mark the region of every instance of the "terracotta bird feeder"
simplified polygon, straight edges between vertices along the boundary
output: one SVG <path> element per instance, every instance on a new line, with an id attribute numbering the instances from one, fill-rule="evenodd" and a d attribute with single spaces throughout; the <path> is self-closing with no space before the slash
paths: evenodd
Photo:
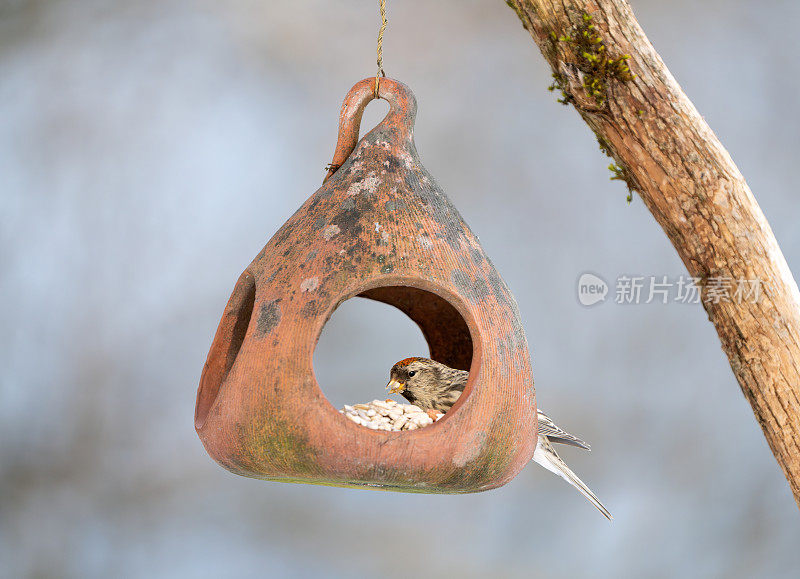
<path id="1" fill-rule="evenodd" d="M 336 154 L 325 182 L 281 228 L 240 276 L 225 310 L 204 367 L 197 396 L 195 427 L 208 453 L 225 468 L 237 474 L 269 480 L 417 492 L 456 493 L 482 491 L 500 486 L 512 479 L 532 457 L 537 439 L 535 396 L 528 349 L 515 300 L 471 230 L 419 160 L 412 135 L 417 101 L 408 86 L 387 78 L 380 80 L 379 97 L 391 103 L 390 111 L 378 126 L 358 141 L 361 113 L 374 96 L 375 78 L 356 83 L 343 102 Z M 355 295 L 396 306 L 418 324 L 429 345 L 431 357 L 450 366 L 470 370 L 468 385 L 454 407 L 440 421 L 420 430 L 397 432 L 370 430 L 343 417 L 322 394 L 312 367 L 312 356 L 323 327 L 339 304 Z"/>

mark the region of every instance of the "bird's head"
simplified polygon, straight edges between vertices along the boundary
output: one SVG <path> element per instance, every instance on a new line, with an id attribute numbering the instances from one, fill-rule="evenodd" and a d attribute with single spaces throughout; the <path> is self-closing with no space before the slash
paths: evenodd
<path id="1" fill-rule="evenodd" d="M 440 386 L 440 373 L 439 368 L 441 364 L 427 358 L 413 357 L 399 361 L 390 370 L 390 380 L 387 386 L 391 393 L 398 393 L 412 403 L 418 400 L 429 398 Z"/>

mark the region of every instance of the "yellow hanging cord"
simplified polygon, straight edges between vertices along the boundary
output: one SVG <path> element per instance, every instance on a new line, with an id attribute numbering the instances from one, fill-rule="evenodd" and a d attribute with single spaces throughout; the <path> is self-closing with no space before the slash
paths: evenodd
<path id="1" fill-rule="evenodd" d="M 387 26 L 386 9 L 386 0 L 379 0 L 380 15 L 381 17 L 382 23 L 379 31 L 377 43 L 377 62 L 378 70 L 375 78 L 374 97 L 379 99 L 379 80 L 381 76 L 386 77 L 383 67 L 382 49 L 383 39 L 383 35 Z"/>

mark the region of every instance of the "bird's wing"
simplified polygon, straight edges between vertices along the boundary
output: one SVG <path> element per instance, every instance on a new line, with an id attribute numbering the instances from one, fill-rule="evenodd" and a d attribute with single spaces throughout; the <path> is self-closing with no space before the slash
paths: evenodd
<path id="1" fill-rule="evenodd" d="M 613 518 L 611 514 L 588 487 L 585 483 L 583 483 L 558 455 L 555 450 L 546 437 L 540 437 L 537 443 L 533 458 L 536 463 L 564 479 L 573 486 L 601 512 L 607 519 L 612 520 Z"/>
<path id="2" fill-rule="evenodd" d="M 554 423 L 545 413 L 537 409 L 538 419 L 538 432 L 540 436 L 546 436 L 552 442 L 573 446 L 587 450 L 591 450 L 590 445 L 581 439 L 565 431 Z"/>

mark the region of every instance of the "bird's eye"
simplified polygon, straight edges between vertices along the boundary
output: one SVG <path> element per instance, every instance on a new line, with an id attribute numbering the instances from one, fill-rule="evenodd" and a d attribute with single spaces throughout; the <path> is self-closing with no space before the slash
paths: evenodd
<path id="1" fill-rule="evenodd" d="M 410 371 L 409 370 L 408 375 L 409 377 L 413 377 L 416 373 L 416 371 L 412 371 L 414 370 Z"/>

